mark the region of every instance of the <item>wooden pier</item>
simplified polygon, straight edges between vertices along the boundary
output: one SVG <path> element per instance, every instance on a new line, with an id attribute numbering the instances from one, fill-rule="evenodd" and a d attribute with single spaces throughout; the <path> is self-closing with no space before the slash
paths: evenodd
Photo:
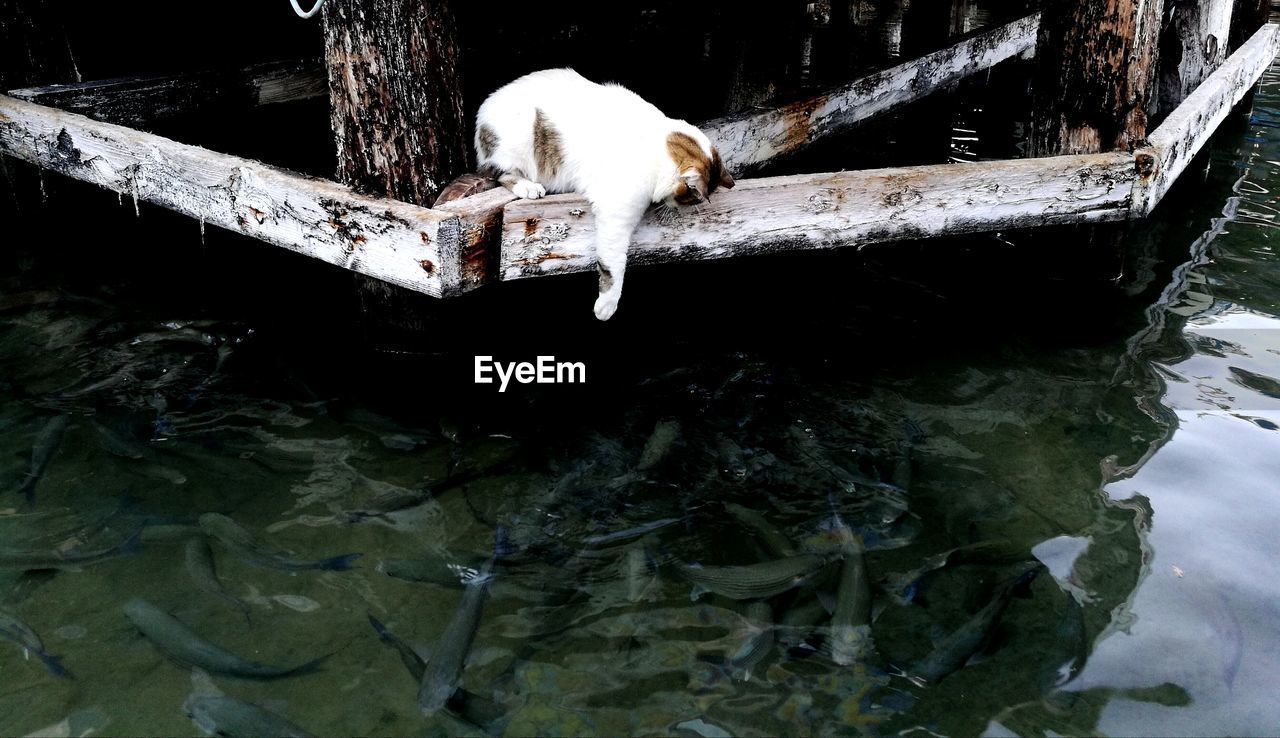
<path id="1" fill-rule="evenodd" d="M 1163 17 L 1160 0 L 1063 0 L 1058 6 L 1098 6 L 1127 20 L 1130 34 L 1074 23 L 1069 13 L 1042 27 L 1038 13 L 963 37 L 949 47 L 871 74 L 798 102 L 741 113 L 702 123 L 735 174 L 752 174 L 817 142 L 1016 57 L 1041 52 L 1038 96 L 1058 96 L 1053 102 L 1037 102 L 1036 158 L 745 179 L 692 215 L 653 210 L 634 236 L 631 259 L 639 264 L 732 257 L 1051 225 L 1120 221 L 1147 217 L 1236 104 L 1245 97 L 1280 51 L 1280 25 L 1263 25 L 1227 54 L 1232 0 L 1198 3 L 1163 0 L 1170 22 L 1153 31 L 1151 19 Z M 350 92 L 352 51 L 335 45 L 407 44 L 368 28 L 369 38 L 353 39 L 349 22 L 339 43 L 332 30 L 360 0 L 332 0 L 325 11 L 329 30 L 328 76 L 320 62 L 290 62 L 228 72 L 102 81 L 15 90 L 0 98 L 0 152 L 37 166 L 417 292 L 445 299 L 494 282 L 594 269 L 593 221 L 589 204 L 577 195 L 558 195 L 535 201 L 516 200 L 503 188 L 428 208 L 443 182 L 460 171 L 460 97 L 399 123 L 410 131 L 434 121 L 449 129 L 433 131 L 413 151 L 436 147 L 418 163 L 409 151 L 375 152 L 378 146 L 404 146 L 404 138 L 358 125 L 359 110 L 334 107 L 343 179 L 370 192 L 189 145 L 138 129 L 154 120 L 215 106 L 256 106 Z M 1069 68 L 1083 47 L 1114 55 L 1110 76 Z M 448 15 L 424 9 L 416 22 L 447 37 Z M 391 54 L 382 74 L 393 74 L 424 62 Z M 1178 57 L 1156 71 L 1159 49 L 1181 49 Z M 1147 131 L 1149 109 L 1167 112 L 1159 126 Z M 1086 104 L 1063 105 L 1067 94 L 1087 96 Z M 440 69 L 436 85 L 448 85 L 452 72 Z M 437 92 L 405 88 L 408 98 Z M 446 39 L 429 55 L 448 54 Z M 381 172 L 375 162 L 399 161 Z M 402 0 L 368 0 L 378 7 Z"/>

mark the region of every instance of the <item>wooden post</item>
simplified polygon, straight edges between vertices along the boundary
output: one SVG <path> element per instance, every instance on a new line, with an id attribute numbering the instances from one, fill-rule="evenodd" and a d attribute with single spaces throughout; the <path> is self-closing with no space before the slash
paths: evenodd
<path id="1" fill-rule="evenodd" d="M 1230 47 L 1233 52 L 1242 45 L 1263 25 L 1268 22 L 1271 12 L 1271 0 L 1234 0 L 1234 8 L 1231 27 L 1230 40 Z"/>
<path id="2" fill-rule="evenodd" d="M 1133 150 L 1146 140 L 1149 103 L 1154 87 L 1163 0 L 1047 0 L 1039 33 L 1031 150 L 1034 156 L 1093 153 L 1114 150 Z"/>
<path id="3" fill-rule="evenodd" d="M 338 179 L 367 194 L 386 196 L 429 207 L 444 184 L 467 168 L 466 127 L 459 76 L 455 18 L 449 0 L 326 0 L 323 13 L 331 104 L 331 121 L 338 149 Z"/>
<path id="4" fill-rule="evenodd" d="M 0 0 L 0 92 L 18 87 L 56 83 L 79 82 L 80 78 L 62 22 L 64 11 L 43 0 Z M 0 157 L 0 215 L 10 210 L 19 212 L 35 205 L 40 185 L 36 181 L 36 175 Z"/>
<path id="5" fill-rule="evenodd" d="M 1161 36 L 1159 86 L 1157 110 L 1163 115 L 1174 109 L 1225 61 L 1230 52 L 1230 31 L 1234 0 L 1165 0 L 1167 21 Z"/>
<path id="6" fill-rule="evenodd" d="M 387 196 L 429 208 L 450 178 L 467 170 L 466 124 L 462 104 L 456 19 L 450 0 L 326 0 L 323 13 L 332 123 L 338 151 L 338 179 L 365 194 Z M 425 327 L 421 301 L 383 282 L 365 277 L 355 278 L 365 320 L 376 344 L 385 345 L 393 340 L 384 330 L 419 332 Z"/>

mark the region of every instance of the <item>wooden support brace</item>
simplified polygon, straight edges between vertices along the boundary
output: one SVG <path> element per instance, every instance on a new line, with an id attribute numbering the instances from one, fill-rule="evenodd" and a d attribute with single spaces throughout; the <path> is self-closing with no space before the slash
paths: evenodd
<path id="1" fill-rule="evenodd" d="M 753 172 L 783 156 L 797 152 L 820 138 L 845 132 L 861 122 L 899 106 L 925 97 L 953 83 L 1034 48 L 1041 15 L 1036 13 L 1000 27 L 973 35 L 950 47 L 858 79 L 818 96 L 762 112 L 754 111 L 706 122 L 701 128 L 717 145 L 722 157 L 736 176 Z"/>
<path id="2" fill-rule="evenodd" d="M 95 184 L 140 201 L 150 202 L 218 226 L 413 290 L 442 298 L 464 291 L 459 244 L 462 229 L 457 215 L 391 200 L 365 197 L 340 184 L 283 171 L 260 163 L 187 145 L 154 135 L 0 95 L 0 152 L 67 176 Z"/>
<path id="3" fill-rule="evenodd" d="M 735 189 L 719 194 L 693 214 L 659 210 L 649 212 L 634 236 L 629 259 L 638 264 L 720 258 L 794 250 L 866 244 L 1011 228 L 1127 219 L 1135 171 L 1131 154 L 1104 154 L 789 176 L 740 181 Z M 506 206 L 502 236 L 501 278 L 506 280 L 595 269 L 594 220 L 587 200 L 575 195 L 558 195 L 534 201 L 518 200 Z"/>
<path id="4" fill-rule="evenodd" d="M 1148 138 L 1148 146 L 1137 151 L 1136 156 L 1139 179 L 1135 186 L 1133 205 L 1133 217 L 1144 217 L 1150 214 L 1229 114 L 1232 108 L 1245 97 L 1262 76 L 1280 51 L 1280 24 L 1269 24 L 1261 28 L 1234 54 L 1185 99 Z"/>
<path id="5" fill-rule="evenodd" d="M 156 121 L 218 107 L 235 106 L 247 107 L 288 102 L 325 96 L 328 90 L 326 74 L 322 65 L 317 60 L 277 62 L 258 65 L 241 70 L 205 71 L 191 74 L 124 78 L 11 90 L 8 94 L 20 99 L 81 114 L 94 119 L 135 127 L 146 126 Z"/>

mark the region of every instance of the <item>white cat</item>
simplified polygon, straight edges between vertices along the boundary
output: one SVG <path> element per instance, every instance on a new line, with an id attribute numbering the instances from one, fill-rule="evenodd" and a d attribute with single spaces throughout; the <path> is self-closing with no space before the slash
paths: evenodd
<path id="1" fill-rule="evenodd" d="M 591 202 L 595 220 L 600 292 L 594 307 L 596 318 L 607 321 L 616 311 L 623 284 L 629 245 L 634 230 L 650 204 L 693 205 L 702 202 L 718 187 L 733 188 L 734 180 L 722 165 L 718 151 L 701 131 L 684 121 L 671 119 L 638 95 L 618 85 L 593 83 L 569 68 L 535 72 L 511 82 L 488 97 L 478 110 L 475 143 L 481 173 L 496 178 L 520 198 L 537 199 L 548 193 L 579 192 Z"/>

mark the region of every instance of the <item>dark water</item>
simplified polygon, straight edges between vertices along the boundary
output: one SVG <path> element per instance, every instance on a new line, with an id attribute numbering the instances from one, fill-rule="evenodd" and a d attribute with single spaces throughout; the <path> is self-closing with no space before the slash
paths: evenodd
<path id="1" fill-rule="evenodd" d="M 1280 279 L 1272 243 L 1280 169 L 1280 68 L 1263 82 L 1251 120 L 1229 124 L 1213 143 L 1208 174 L 1188 179 L 1151 222 L 1129 232 L 1121 249 L 1082 243 L 1080 232 L 1021 234 L 635 272 L 618 319 L 603 327 L 590 319 L 590 278 L 511 284 L 448 305 L 418 304 L 430 331 L 398 353 L 370 350 L 343 273 L 211 231 L 202 247 L 193 224 L 144 207 L 141 222 L 94 190 L 50 182 L 51 209 L 27 214 L 43 239 L 10 238 L 0 257 L 0 550 L 70 558 L 145 537 L 140 551 L 77 568 L 0 571 L 0 611 L 28 624 L 75 678 L 58 678 L 16 644 L 0 642 L 0 734 L 193 734 L 182 706 L 189 695 L 219 692 L 261 705 L 318 734 L 897 734 L 1267 734 L 1280 722 L 1272 691 L 1280 676 L 1275 484 L 1280 472 Z M 498 527 L 507 537 L 461 683 L 475 698 L 466 717 L 420 715 L 415 681 L 369 625 L 368 615 L 433 655 L 464 593 L 448 583 L 406 582 L 385 574 L 391 560 L 428 557 L 472 568 L 492 554 Z M 218 577 L 249 614 L 198 588 L 184 563 L 184 539 L 156 539 L 210 511 L 229 516 L 264 542 L 312 559 L 359 551 L 354 570 L 286 572 L 254 565 L 214 541 Z M 150 600 L 204 637 L 244 657 L 289 666 L 332 653 L 317 672 L 258 683 L 176 666 L 136 631 L 121 609 L 132 597 Z M 763 514 L 796 549 L 830 560 L 805 581 L 758 604 L 695 591 L 680 565 L 745 565 L 774 558 L 766 537 L 730 512 L 735 503 Z M 833 663 L 828 609 L 840 604 L 840 520 L 863 542 L 872 598 L 871 646 L 850 666 Z M 475 353 L 516 361 L 544 352 L 588 364 L 587 386 L 515 388 L 505 395 L 470 383 Z M 28 505 L 20 493 L 37 443 L 66 423 Z M 665 451 L 640 460 L 656 427 L 679 430 Z M 925 663 L 954 662 L 929 684 L 918 679 Z M 68 217 L 64 202 L 86 203 L 83 217 Z"/>

